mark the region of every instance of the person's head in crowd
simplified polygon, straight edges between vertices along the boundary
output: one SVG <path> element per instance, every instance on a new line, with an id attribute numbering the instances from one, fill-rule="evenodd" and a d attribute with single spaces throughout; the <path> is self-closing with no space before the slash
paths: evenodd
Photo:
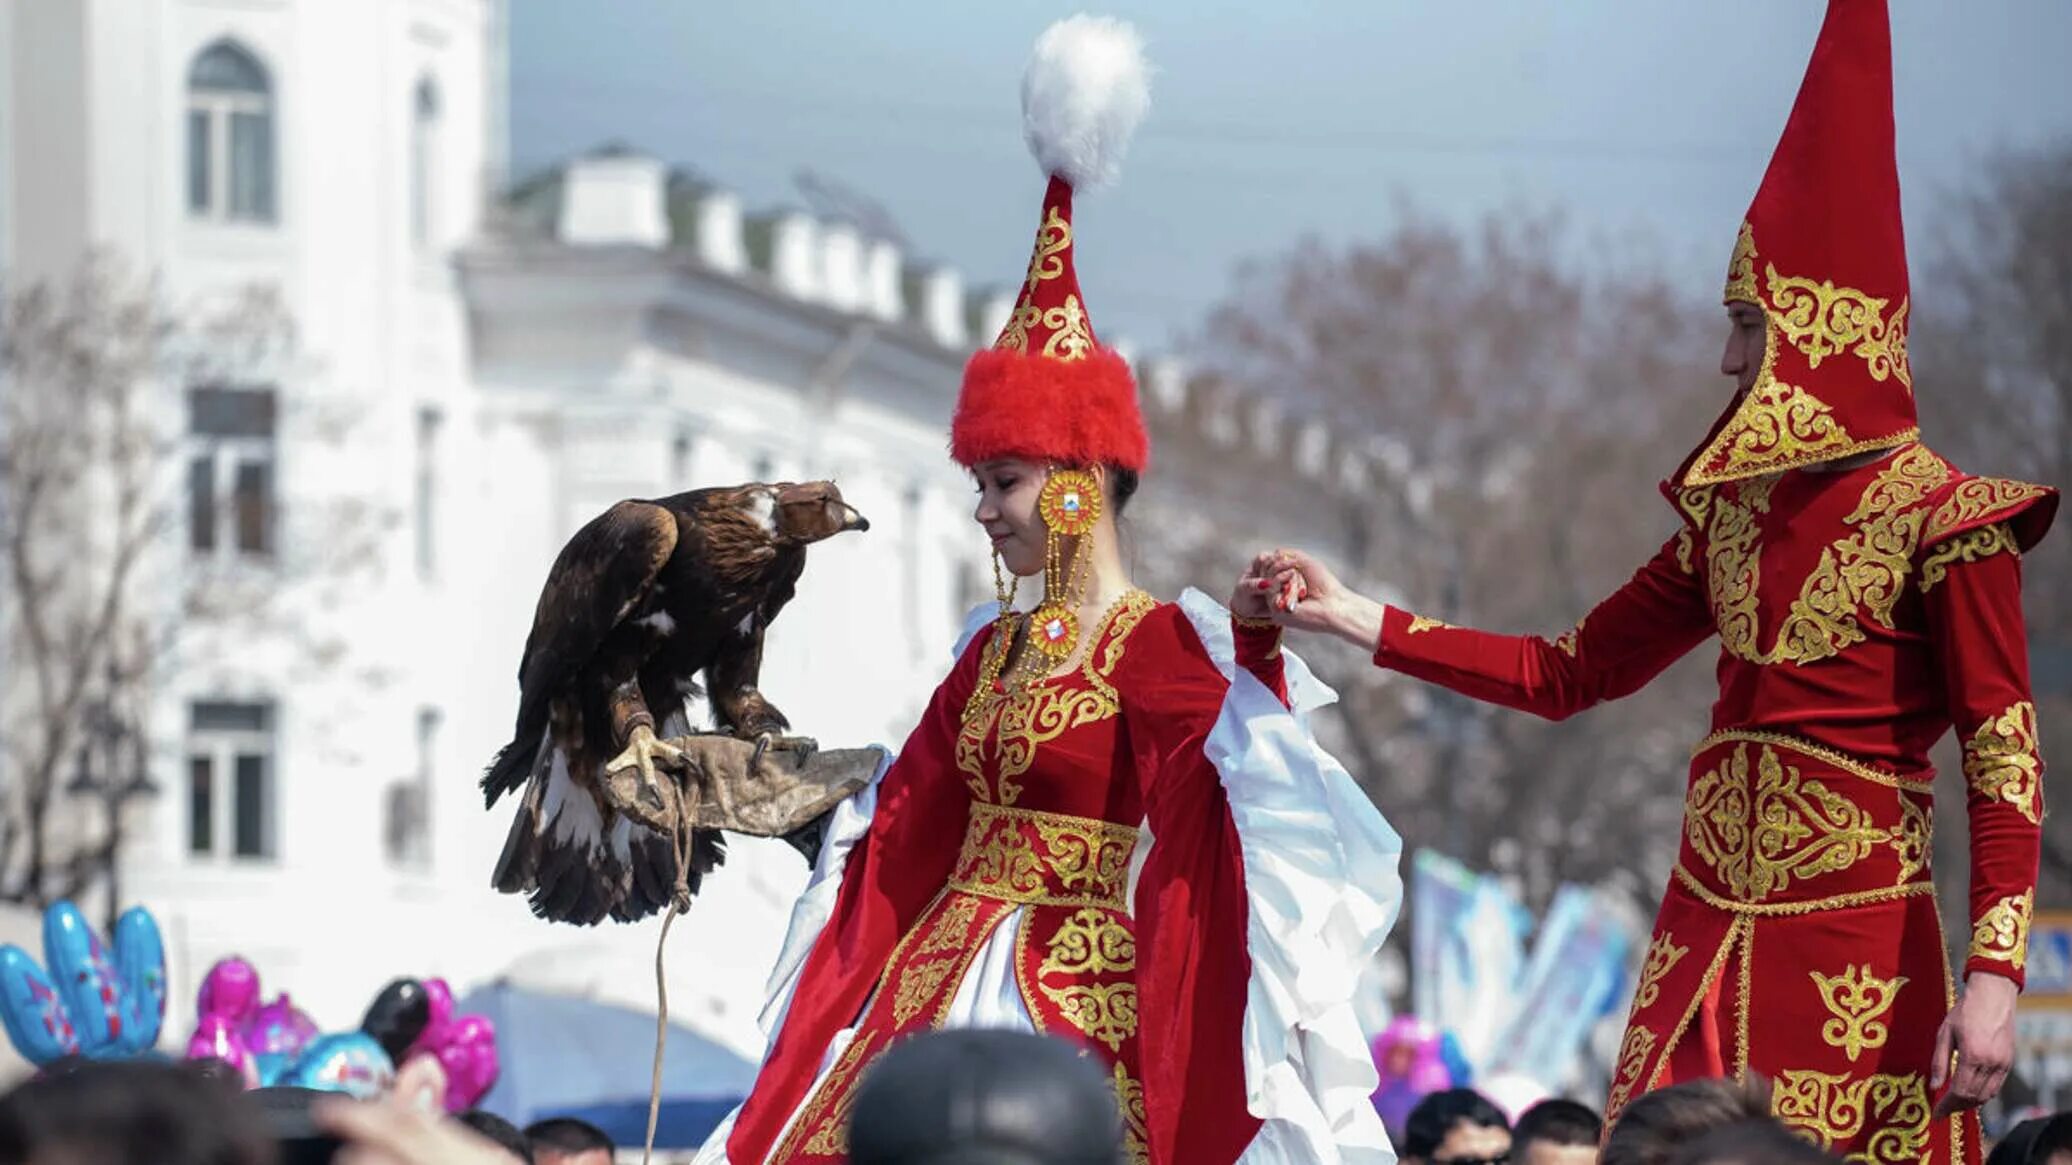
<path id="1" fill-rule="evenodd" d="M 1840 1165 L 1840 1159 L 1771 1118 L 1739 1120 L 1701 1135 L 1676 1149 L 1669 1159 L 1671 1165 Z"/>
<path id="2" fill-rule="evenodd" d="M 1766 1121 L 1771 1119 L 1771 1086 L 1768 1080 L 1753 1077 L 1740 1081 L 1720 1078 L 1688 1081 L 1651 1092 L 1633 1100 L 1614 1123 L 1599 1158 L 1599 1165 L 1666 1165 L 1680 1147 L 1711 1131 L 1742 1121 Z"/>
<path id="3" fill-rule="evenodd" d="M 1563 1099 L 1548 1099 L 1534 1105 L 1521 1115 L 1512 1129 L 1512 1159 L 1519 1165 L 1595 1165 L 1598 1147 L 1602 1134 L 1602 1121 L 1596 1111 L 1583 1104 Z"/>
<path id="4" fill-rule="evenodd" d="M 560 1117 L 539 1121 L 525 1128 L 525 1136 L 531 1146 L 535 1165 L 611 1165 L 614 1158 L 614 1144 L 610 1137 L 594 1125 L 576 1118 Z"/>
<path id="5" fill-rule="evenodd" d="M 1122 1128 L 1112 1081 L 1097 1061 L 1070 1043 L 1029 1033 L 992 1030 L 960 1030 L 931 1033 L 902 1042 L 885 1053 L 866 1072 L 858 1088 L 849 1131 L 850 1165 L 1112 1165 L 1122 1160 Z"/>
<path id="6" fill-rule="evenodd" d="M 1404 1162 L 1422 1165 L 1504 1165 L 1510 1158 L 1512 1139 L 1510 1126 L 1501 1110 L 1485 1097 L 1471 1089 L 1457 1088 L 1433 1093 L 1414 1106 L 1406 1120 L 1401 1154 Z"/>
<path id="7" fill-rule="evenodd" d="M 146 1061 L 114 1061 L 81 1064 L 33 1078 L 0 1097 L 0 1165 L 273 1165 L 275 1146 L 256 1110 L 241 1094 L 178 1064 Z"/>
<path id="8" fill-rule="evenodd" d="M 1986 1159 L 1986 1165 L 2072 1165 L 2072 1112 L 2023 1121 L 2008 1132 L 1993 1149 Z"/>
<path id="9" fill-rule="evenodd" d="M 456 1120 L 477 1134 L 497 1144 L 524 1165 L 535 1165 L 533 1150 L 525 1134 L 504 1118 L 479 1109 L 473 1109 L 457 1115 Z"/>

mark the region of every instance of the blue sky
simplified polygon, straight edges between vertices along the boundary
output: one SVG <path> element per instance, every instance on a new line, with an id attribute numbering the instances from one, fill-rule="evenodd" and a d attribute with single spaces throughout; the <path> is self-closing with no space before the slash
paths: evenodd
<path id="1" fill-rule="evenodd" d="M 1635 0 L 1279 0 L 1123 0 L 1091 9 L 1128 18 L 1143 31 L 1154 67 L 1153 104 L 1117 186 L 1080 200 L 1080 276 L 1101 333 L 1160 347 L 1192 327 L 1228 288 L 1240 260 L 1273 255 L 1307 234 L 1340 241 L 1385 234 L 1401 198 L 1461 222 L 1507 207 L 1561 208 L 1575 228 L 1582 263 L 1606 253 L 1657 265 L 1707 295 L 1722 273 L 1734 231 L 1785 118 L 1822 14 L 1814 0 L 1747 0 L 1732 4 Z M 792 179 L 808 167 L 869 195 L 893 213 L 919 256 L 955 264 L 972 284 L 1013 281 L 1024 267 L 1042 182 L 1019 137 L 1018 79 L 1030 45 L 1045 25 L 1085 4 L 875 0 L 865 3 L 692 0 L 513 0 L 511 148 L 519 171 L 619 138 L 740 191 L 752 208 L 800 201 Z M 1916 270 L 1932 245 L 1940 202 L 1995 150 L 2072 140 L 2072 4 L 2062 0 L 1893 0 L 1900 164 Z"/>

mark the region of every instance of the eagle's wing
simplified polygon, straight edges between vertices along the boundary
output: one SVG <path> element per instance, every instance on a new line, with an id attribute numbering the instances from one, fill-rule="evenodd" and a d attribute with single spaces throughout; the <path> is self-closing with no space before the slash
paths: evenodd
<path id="1" fill-rule="evenodd" d="M 708 669 L 709 697 L 717 721 L 737 734 L 751 737 L 765 732 L 782 733 L 789 730 L 789 720 L 760 693 L 759 682 L 765 631 L 777 615 L 795 595 L 797 582 L 803 571 L 804 557 L 801 553 L 774 581 L 766 598 L 750 618 L 737 627 L 729 629 L 716 646 Z"/>
<path id="2" fill-rule="evenodd" d="M 621 501 L 579 529 L 558 554 L 541 594 L 520 664 L 520 708 L 514 737 L 481 781 L 489 805 L 531 776 L 549 719 L 551 699 L 565 690 L 614 628 L 640 605 L 677 545 L 677 520 L 666 508 L 642 501 Z"/>

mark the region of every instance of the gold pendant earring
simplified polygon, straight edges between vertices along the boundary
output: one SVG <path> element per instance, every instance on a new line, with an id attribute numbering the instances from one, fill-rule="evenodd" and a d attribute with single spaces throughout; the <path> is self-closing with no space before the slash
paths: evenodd
<path id="1" fill-rule="evenodd" d="M 991 558 L 1000 615 L 1004 618 L 1011 612 L 1018 591 L 1019 577 L 1013 577 L 1011 581 L 1004 569 L 1002 558 L 996 548 L 992 553 Z"/>
<path id="2" fill-rule="evenodd" d="M 1053 469 L 1039 494 L 1038 510 L 1047 529 L 1044 600 L 1031 617 L 1031 645 L 1055 666 L 1071 656 L 1079 638 L 1078 607 L 1083 596 L 1088 563 L 1084 537 L 1098 521 L 1102 511 L 1102 498 L 1097 477 L 1081 469 Z M 1069 570 L 1065 558 L 1064 539 L 1073 540 Z"/>

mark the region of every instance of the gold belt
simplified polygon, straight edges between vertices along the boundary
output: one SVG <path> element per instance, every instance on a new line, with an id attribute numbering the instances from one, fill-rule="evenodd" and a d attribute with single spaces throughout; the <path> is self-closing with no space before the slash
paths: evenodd
<path id="1" fill-rule="evenodd" d="M 984 803 L 974 804 L 949 889 L 1024 904 L 1123 909 L 1126 904 L 1130 861 L 1138 836 L 1137 829 L 1098 819 L 1009 808 Z"/>

